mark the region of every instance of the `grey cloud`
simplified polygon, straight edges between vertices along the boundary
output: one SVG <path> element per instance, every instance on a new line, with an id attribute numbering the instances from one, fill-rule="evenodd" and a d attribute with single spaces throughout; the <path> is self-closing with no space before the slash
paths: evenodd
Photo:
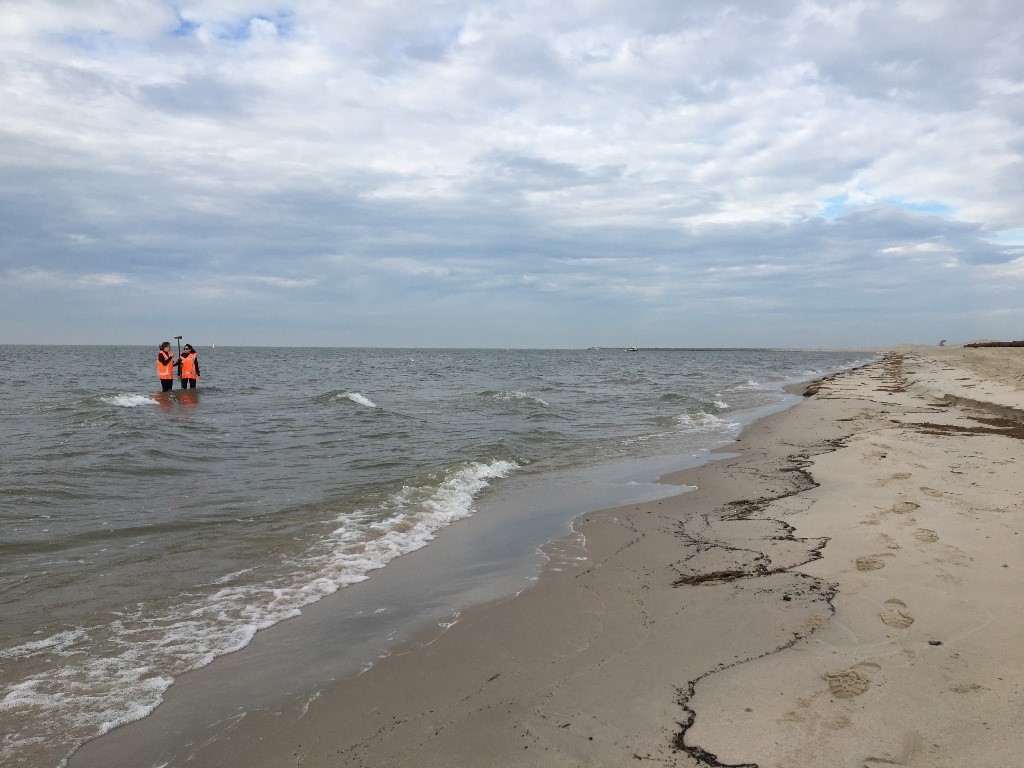
<path id="1" fill-rule="evenodd" d="M 477 162 L 480 167 L 480 186 L 485 187 L 489 184 L 512 187 L 521 191 L 562 188 L 615 183 L 623 176 L 624 166 L 603 166 L 589 170 L 574 164 L 533 156 L 518 155 L 505 151 L 493 151 L 479 158 Z"/>
<path id="2" fill-rule="evenodd" d="M 527 34 L 523 33 L 500 38 L 489 42 L 487 54 L 491 70 L 501 77 L 512 76 L 549 79 L 557 79 L 565 75 L 561 58 L 554 50 L 545 36 L 538 34 Z"/>
<path id="3" fill-rule="evenodd" d="M 862 97 L 917 102 L 929 109 L 967 109 L 977 104 L 982 95 L 979 84 L 981 78 L 1003 75 L 1019 78 L 1022 64 L 1019 55 L 1024 23 L 1015 2 L 989 2 L 983 12 L 974 12 L 976 6 L 936 3 L 925 11 L 936 13 L 933 19 L 913 18 L 897 5 L 886 3 L 869 4 L 858 16 L 856 28 L 849 31 L 820 26 L 804 37 L 796 52 L 818 62 L 823 76 Z"/>
<path id="4" fill-rule="evenodd" d="M 213 118 L 239 118 L 246 114 L 246 104 L 255 91 L 251 86 L 241 86 L 208 76 L 191 76 L 180 82 L 145 85 L 140 88 L 140 97 L 143 104 L 175 115 L 186 114 L 202 115 Z"/>
<path id="5" fill-rule="evenodd" d="M 998 187 L 999 191 L 1009 197 L 1013 197 L 1019 199 L 1024 199 L 1024 161 L 1018 160 L 1006 164 L 1000 168 L 994 180 Z"/>

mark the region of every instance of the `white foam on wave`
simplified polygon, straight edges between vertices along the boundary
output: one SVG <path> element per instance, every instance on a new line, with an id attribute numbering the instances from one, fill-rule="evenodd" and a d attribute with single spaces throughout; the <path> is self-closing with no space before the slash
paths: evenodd
<path id="1" fill-rule="evenodd" d="M 245 574 L 256 570 L 256 567 L 248 567 L 225 575 L 213 581 L 212 584 L 223 584 L 232 581 Z"/>
<path id="2" fill-rule="evenodd" d="M 545 407 L 549 407 L 549 403 L 540 398 L 521 391 L 502 391 L 494 394 L 492 398 L 502 401 L 530 401 L 535 402 Z"/>
<path id="3" fill-rule="evenodd" d="M 760 382 L 753 380 L 747 380 L 747 381 L 729 388 L 729 391 L 746 391 L 759 389 L 761 386 Z"/>
<path id="4" fill-rule="evenodd" d="M 727 420 L 700 410 L 695 414 L 683 413 L 673 418 L 675 429 L 625 439 L 620 442 L 624 445 L 629 445 L 670 438 L 677 435 L 681 431 L 685 433 L 720 433 L 727 434 L 737 432 L 740 427 L 740 423 Z"/>
<path id="5" fill-rule="evenodd" d="M 116 395 L 106 396 L 100 397 L 101 401 L 114 406 L 130 408 L 157 404 L 152 397 L 144 395 L 132 393 L 121 393 Z"/>
<path id="6" fill-rule="evenodd" d="M 301 613 L 301 608 L 356 582 L 400 556 L 428 545 L 442 528 L 473 513 L 474 498 L 495 479 L 505 476 L 520 466 L 513 461 L 497 461 L 460 464 L 416 486 L 405 486 L 380 504 L 335 518 L 338 526 L 310 550 L 290 560 L 291 573 L 258 584 L 220 585 L 212 594 L 198 595 L 159 615 L 147 615 L 144 608 L 121 614 L 110 624 L 70 630 L 0 652 L 0 658 L 16 660 L 32 659 L 36 669 L 40 658 L 50 654 L 53 661 L 45 671 L 34 673 L 3 691 L 0 701 L 0 719 L 10 722 L 33 721 L 38 732 L 13 735 L 0 744 L 0 763 L 13 762 L 22 745 L 45 742 L 55 765 L 62 765 L 79 744 L 125 723 L 146 717 L 160 702 L 176 676 L 209 664 L 214 658 L 246 647 L 258 631 Z"/>
<path id="7" fill-rule="evenodd" d="M 367 572 L 384 566 L 396 557 L 427 545 L 441 528 L 472 514 L 474 497 L 494 479 L 504 477 L 520 465 L 509 461 L 494 461 L 489 463 L 474 462 L 449 470 L 438 483 L 418 486 L 405 486 L 378 507 L 340 516 L 337 521 L 342 523 L 323 544 L 325 551 L 320 558 L 320 571 L 328 579 L 348 582 L 354 577 L 361 581 Z"/>
<path id="8" fill-rule="evenodd" d="M 0 649 L 0 658 L 30 658 L 45 653 L 53 653 L 63 655 L 72 655 L 70 649 L 87 634 L 81 627 L 76 629 L 63 631 L 44 639 L 33 641 L 7 649 Z"/>
<path id="9" fill-rule="evenodd" d="M 739 423 L 723 419 L 716 415 L 701 411 L 695 414 L 683 413 L 674 418 L 676 422 L 685 432 L 698 432 L 702 433 L 711 432 L 731 431 L 740 427 Z"/>
<path id="10" fill-rule="evenodd" d="M 717 399 L 713 401 L 714 406 L 719 410 L 725 410 L 729 408 L 729 404 L 725 401 L 721 399 Z"/>
<path id="11" fill-rule="evenodd" d="M 334 399 L 346 399 L 368 408 L 377 408 L 378 406 L 371 400 L 358 392 L 347 392 L 336 395 Z"/>

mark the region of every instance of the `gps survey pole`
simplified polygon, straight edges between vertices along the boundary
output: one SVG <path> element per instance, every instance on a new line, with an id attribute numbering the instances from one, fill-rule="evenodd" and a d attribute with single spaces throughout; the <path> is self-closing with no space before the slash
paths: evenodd
<path id="1" fill-rule="evenodd" d="M 178 378 L 180 382 L 181 376 L 181 361 L 180 363 L 181 355 L 181 339 L 184 338 L 180 335 L 174 336 L 177 342 L 178 352 L 178 362 L 177 366 L 178 372 Z"/>

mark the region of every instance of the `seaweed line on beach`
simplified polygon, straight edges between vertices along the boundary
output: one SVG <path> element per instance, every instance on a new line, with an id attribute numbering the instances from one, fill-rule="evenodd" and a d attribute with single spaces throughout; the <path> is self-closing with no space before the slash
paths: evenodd
<path id="1" fill-rule="evenodd" d="M 775 470 L 774 476 L 788 480 L 789 487 L 778 493 L 755 498 L 732 501 L 715 511 L 718 521 L 747 520 L 779 500 L 794 496 L 816 487 L 817 483 L 808 470 L 813 456 L 834 451 L 845 445 L 846 437 L 826 441 L 786 457 L 787 463 Z M 793 568 L 819 559 L 827 540 L 822 540 L 807 550 L 807 558 L 799 563 L 784 566 L 772 567 L 770 558 L 762 552 L 727 544 L 721 541 L 699 538 L 685 530 L 683 523 L 678 534 L 697 550 L 684 560 L 683 565 L 698 554 L 713 549 L 754 555 L 753 566 L 749 568 L 723 569 L 700 573 L 682 574 L 672 582 L 674 587 L 729 582 L 749 577 L 762 577 L 789 571 Z M 812 540 L 795 536 L 795 528 L 783 520 L 765 517 L 758 520 L 774 523 L 781 531 L 770 540 L 809 544 Z M 700 515 L 706 526 L 712 528 L 712 513 Z"/>
<path id="2" fill-rule="evenodd" d="M 688 705 L 695 694 L 697 684 L 709 676 L 743 664 L 773 655 L 791 647 L 812 633 L 818 626 L 814 626 L 804 631 L 794 632 L 791 638 L 777 647 L 758 655 L 721 664 L 688 682 L 686 688 L 676 688 L 679 696 L 678 702 L 686 716 L 684 721 L 678 723 L 680 729 L 673 740 L 672 747 L 674 751 L 685 753 L 702 765 L 711 768 L 761 768 L 757 763 L 722 763 L 716 755 L 699 746 L 686 744 L 686 735 L 696 721 L 696 711 Z M 813 582 L 808 589 L 812 591 L 820 590 L 820 599 L 828 607 L 830 614 L 834 615 L 835 610 L 833 601 L 837 593 L 837 585 L 830 584 L 823 590 L 821 580 L 806 574 L 793 574 Z"/>
<path id="3" fill-rule="evenodd" d="M 808 446 L 786 457 L 784 464 L 771 473 L 777 479 L 788 478 L 789 487 L 780 492 L 755 498 L 732 501 L 711 513 L 700 515 L 706 525 L 711 528 L 711 517 L 717 512 L 718 520 L 738 521 L 749 520 L 779 500 L 798 495 L 819 486 L 809 470 L 813 457 L 832 452 L 845 446 L 850 436 L 845 435 Z M 784 566 L 770 567 L 770 559 L 763 553 L 756 553 L 753 569 L 724 569 L 681 576 L 673 582 L 673 586 L 695 586 L 736 581 L 749 578 L 761 578 L 771 575 L 786 572 L 811 582 L 803 594 L 816 593 L 815 598 L 825 605 L 830 616 L 835 614 L 834 599 L 837 593 L 837 585 L 826 583 L 814 576 L 793 570 L 822 557 L 828 538 L 822 538 L 807 550 L 807 559 Z M 801 630 L 795 631 L 789 639 L 777 647 L 758 655 L 721 664 L 689 681 L 685 687 L 677 688 L 679 705 L 686 714 L 672 743 L 673 751 L 686 753 L 700 765 L 712 768 L 760 768 L 756 763 L 729 764 L 721 762 L 716 755 L 699 746 L 686 744 L 686 735 L 696 722 L 696 712 L 690 705 L 698 683 L 709 676 L 754 660 L 769 656 L 791 647 L 812 633 L 821 625 L 815 622 Z M 890 356 L 896 358 L 883 361 L 883 377 L 890 380 L 887 392 L 902 392 L 907 380 L 902 376 L 902 356 Z M 737 552 L 753 552 L 726 544 L 698 538 L 681 530 L 679 534 L 698 550 L 686 560 L 692 559 L 699 552 L 714 548 Z M 812 539 L 795 537 L 795 527 L 784 521 L 768 517 L 758 517 L 759 522 L 774 522 L 783 533 L 771 538 L 809 545 Z M 826 380 L 822 380 L 806 393 L 808 397 L 818 394 Z M 782 599 L 788 601 L 792 599 L 791 593 L 784 593 Z"/>
<path id="4" fill-rule="evenodd" d="M 910 384 L 903 367 L 905 355 L 896 353 L 889 353 L 884 356 L 882 363 L 883 373 L 880 379 L 887 382 L 887 386 L 880 387 L 878 391 L 890 393 L 905 393 Z"/>
<path id="5" fill-rule="evenodd" d="M 820 624 L 815 623 L 804 631 L 795 631 L 787 641 L 761 654 L 718 665 L 688 682 L 685 688 L 677 688 L 679 704 L 685 714 L 685 720 L 678 723 L 679 729 L 672 742 L 673 751 L 686 753 L 701 765 L 711 768 L 759 768 L 757 763 L 745 763 L 733 764 L 721 762 L 715 754 L 699 746 L 686 744 L 686 735 L 696 721 L 696 711 L 688 705 L 695 694 L 697 683 L 712 675 L 745 663 L 769 656 L 791 647 L 814 631 Z M 679 579 L 674 585 L 695 585 L 736 580 L 748 577 L 761 577 L 783 572 L 789 572 L 796 577 L 810 582 L 802 595 L 817 593 L 816 597 L 827 609 L 830 616 L 835 612 L 833 601 L 837 593 L 836 585 L 826 583 L 816 577 L 791 570 L 821 557 L 828 539 L 821 539 L 819 544 L 809 549 L 807 559 L 785 567 L 759 569 L 755 572 L 745 571 L 710 573 L 706 577 L 691 580 Z M 746 519 L 755 511 L 765 508 L 773 501 L 803 492 L 806 487 L 771 499 L 751 500 L 741 519 Z M 781 596 L 784 601 L 792 600 L 792 595 L 787 592 Z M 792 533 L 793 527 L 781 521 L 776 520 Z M 791 540 L 801 542 L 809 541 L 790 536 Z"/>
<path id="6" fill-rule="evenodd" d="M 923 434 L 938 436 L 954 435 L 965 436 L 992 435 L 1003 436 L 1018 439 L 1024 439 L 1024 422 L 1019 422 L 1006 419 L 990 419 L 976 418 L 974 419 L 984 426 L 970 426 L 929 423 L 912 423 L 908 425 L 916 428 Z"/>
<path id="7" fill-rule="evenodd" d="M 906 356 L 898 353 L 886 353 L 880 363 L 882 370 L 880 375 L 869 377 L 883 383 L 877 391 L 889 393 L 903 393 L 911 383 L 904 370 L 903 365 Z M 818 395 L 832 382 L 850 373 L 870 367 L 877 363 L 869 363 L 862 366 L 828 375 L 818 379 L 807 385 L 803 393 L 805 398 Z"/>
<path id="8" fill-rule="evenodd" d="M 922 435 L 946 437 L 996 436 L 1019 440 L 1024 439 L 1024 410 L 1009 405 L 979 401 L 946 394 L 941 401 L 926 409 L 903 405 L 900 412 L 904 418 L 913 414 L 922 421 L 913 421 L 893 418 L 888 423 Z M 756 762 L 725 763 L 717 755 L 701 747 L 686 745 L 687 735 L 697 721 L 697 710 L 691 705 L 700 682 L 711 675 L 774 654 L 791 647 L 822 626 L 818 624 L 794 634 L 791 640 L 768 652 L 752 658 L 734 660 L 704 673 L 677 689 L 680 705 L 686 715 L 672 745 L 676 750 L 687 754 L 698 764 L 712 768 L 760 768 Z M 892 393 L 907 393 L 915 383 L 903 371 L 903 355 L 888 355 L 882 364 L 881 376 L 868 373 L 868 377 L 879 381 L 875 392 Z M 738 510 L 732 519 L 746 519 L 757 514 L 782 496 L 735 501 L 728 504 Z M 720 572 L 689 577 L 681 580 L 682 584 L 701 584 L 767 574 L 758 569 L 752 571 Z M 921 413 L 941 413 L 954 406 L 960 406 L 951 423 L 938 423 L 922 419 Z M 807 390 L 804 395 L 810 397 L 820 393 L 832 400 L 823 380 Z M 838 584 L 829 588 L 827 599 L 832 616 L 836 613 L 835 600 L 838 593 Z M 865 764 L 904 764 L 903 760 L 870 757 Z M 933 538 L 922 538 L 916 534 L 917 541 L 934 541 L 938 538 L 934 531 L 918 528 L 918 533 L 930 534 Z M 981 458 L 981 448 L 975 453 L 967 452 L 971 457 Z M 859 421 L 855 416 L 840 421 Z M 929 645 L 940 645 L 940 641 L 929 641 Z M 909 473 L 892 477 L 912 477 Z M 886 601 L 906 605 L 897 600 Z M 875 455 L 885 458 L 885 452 Z M 866 687 L 866 679 L 860 677 Z M 882 621 L 889 624 L 883 616 Z"/>
<path id="9" fill-rule="evenodd" d="M 778 493 L 733 501 L 715 511 L 719 520 L 749 520 L 783 498 L 795 496 L 818 486 L 809 469 L 813 457 L 840 449 L 847 444 L 850 434 L 807 446 L 785 458 L 786 463 L 771 474 L 778 478 L 790 472 L 790 487 Z M 745 663 L 769 656 L 791 647 L 815 631 L 821 623 L 815 623 L 794 633 L 785 643 L 760 655 L 722 664 L 689 681 L 685 688 L 678 688 L 679 702 L 685 716 L 673 741 L 673 750 L 687 754 L 701 765 L 711 768 L 760 768 L 756 763 L 729 764 L 721 762 L 715 754 L 698 746 L 686 744 L 686 735 L 696 722 L 696 712 L 690 705 L 698 683 L 711 675 Z M 760 552 L 753 569 L 727 569 L 681 576 L 673 584 L 677 586 L 692 586 L 735 581 L 751 577 L 760 578 L 785 571 L 812 582 L 808 589 L 827 606 L 829 615 L 835 614 L 834 599 L 839 588 L 834 584 L 826 585 L 818 578 L 792 570 L 822 557 L 828 539 L 820 539 L 817 545 L 809 548 L 805 560 L 785 566 L 771 567 L 765 564 L 766 556 Z M 1005 419 L 988 419 L 974 417 L 983 427 L 951 427 L 933 424 L 915 424 L 920 430 L 934 429 L 933 434 L 998 434 L 1016 436 L 1017 429 L 1024 431 L 1024 424 Z M 904 393 L 911 384 L 903 368 L 904 356 L 900 354 L 887 354 L 880 363 L 881 374 L 869 377 L 880 381 L 879 391 L 887 393 Z M 839 374 L 813 382 L 804 393 L 805 397 L 832 395 L 828 386 L 843 374 Z M 776 539 L 809 544 L 809 539 L 795 537 L 795 528 L 784 521 L 766 517 L 757 517 L 760 522 L 775 522 L 785 533 Z M 683 533 L 693 545 L 707 549 L 717 547 L 728 550 L 742 551 L 723 542 L 702 541 Z M 711 513 L 700 516 L 711 528 Z M 793 599 L 789 594 L 784 594 L 782 600 Z"/>

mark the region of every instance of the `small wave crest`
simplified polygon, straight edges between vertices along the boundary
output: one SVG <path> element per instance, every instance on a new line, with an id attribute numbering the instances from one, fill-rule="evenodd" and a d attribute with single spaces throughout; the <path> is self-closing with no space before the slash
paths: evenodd
<path id="1" fill-rule="evenodd" d="M 687 434 L 703 434 L 720 433 L 725 434 L 736 431 L 740 427 L 740 423 L 727 420 L 705 411 L 698 411 L 694 413 L 685 413 L 670 417 L 658 418 L 658 424 L 666 428 L 665 431 L 624 439 L 622 445 L 630 445 L 665 439 L 670 439 L 681 432 Z"/>
<path id="2" fill-rule="evenodd" d="M 693 414 L 685 413 L 675 417 L 676 425 L 687 432 L 704 433 L 708 432 L 727 431 L 739 427 L 738 423 L 723 419 L 716 415 L 701 411 Z"/>
<path id="3" fill-rule="evenodd" d="M 548 402 L 540 398 L 521 391 L 489 391 L 482 394 L 494 400 L 504 402 L 532 402 L 545 407 L 551 407 Z"/>
<path id="4" fill-rule="evenodd" d="M 103 402 L 116 407 L 123 407 L 128 408 L 152 405 L 157 403 L 152 397 L 144 395 L 132 393 L 121 393 L 116 395 L 103 396 L 99 399 Z"/>
<path id="5" fill-rule="evenodd" d="M 378 405 L 369 398 L 358 392 L 340 391 L 336 391 L 326 396 L 326 399 L 332 401 L 349 401 L 364 407 L 371 408 L 378 408 Z"/>
<path id="6" fill-rule="evenodd" d="M 70 650 L 75 643 L 86 636 L 86 631 L 82 628 L 70 629 L 37 641 L 33 641 L 14 647 L 0 650 L 0 659 L 29 658 L 45 653 L 51 653 L 64 656 L 68 656 L 74 653 Z"/>
<path id="7" fill-rule="evenodd" d="M 518 463 L 502 460 L 487 462 L 473 462 L 451 469 L 420 484 L 405 486 L 381 503 L 379 507 L 337 517 L 341 524 L 322 545 L 327 551 L 320 560 L 320 572 L 344 578 L 342 574 L 357 574 L 361 577 L 367 572 L 384 566 L 396 557 L 427 545 L 441 528 L 472 514 L 474 497 L 493 479 L 503 477 L 518 467 Z"/>

